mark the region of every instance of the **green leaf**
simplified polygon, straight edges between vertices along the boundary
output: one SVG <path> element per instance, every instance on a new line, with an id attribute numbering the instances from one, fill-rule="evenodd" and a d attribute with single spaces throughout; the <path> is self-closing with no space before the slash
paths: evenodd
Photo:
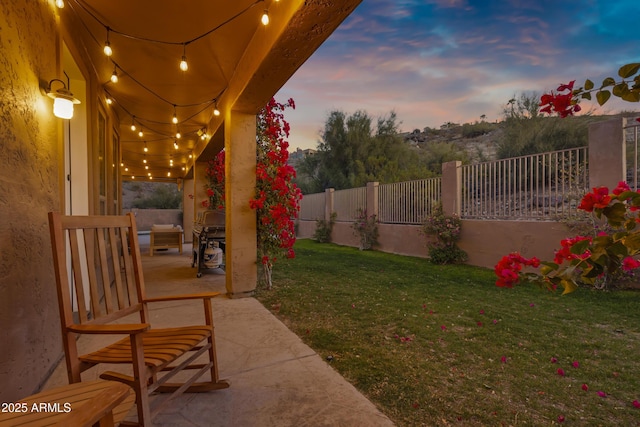
<path id="1" fill-rule="evenodd" d="M 613 95 L 614 95 L 618 97 L 622 97 L 627 93 L 630 91 L 626 82 L 621 82 L 613 87 Z"/>
<path id="2" fill-rule="evenodd" d="M 627 236 L 624 240 L 624 244 L 629 250 L 633 252 L 637 252 L 640 248 L 640 233 L 636 232 L 637 233 L 632 233 Z"/>
<path id="3" fill-rule="evenodd" d="M 611 94 L 608 90 L 601 90 L 596 93 L 596 98 L 600 106 L 604 105 L 608 100 L 610 98 Z"/>
<path id="4" fill-rule="evenodd" d="M 636 74 L 640 69 L 640 63 L 631 63 L 623 66 L 619 69 L 618 74 L 620 77 L 624 78 L 628 78 Z"/>
<path id="5" fill-rule="evenodd" d="M 624 101 L 631 102 L 639 102 L 640 100 L 640 93 L 636 91 L 630 91 L 621 96 L 621 97 Z"/>
<path id="6" fill-rule="evenodd" d="M 610 225 L 615 226 L 620 226 L 624 223 L 626 210 L 626 205 L 622 203 L 615 203 L 612 205 L 608 206 L 603 209 L 603 213 L 607 218 Z"/>
<path id="7" fill-rule="evenodd" d="M 581 97 L 583 99 L 591 100 L 592 99 L 591 94 L 590 92 L 586 92 L 582 94 Z"/>
<path id="8" fill-rule="evenodd" d="M 551 262 L 543 261 L 540 266 L 539 268 L 542 275 L 547 275 L 553 271 L 559 270 L 558 269 L 559 265 L 555 263 Z"/>
<path id="9" fill-rule="evenodd" d="M 567 280 L 563 279 L 561 282 L 562 287 L 563 285 L 564 290 L 562 294 L 563 295 L 570 293 L 576 290 L 578 287 L 574 281 L 572 280 Z"/>
<path id="10" fill-rule="evenodd" d="M 616 242 L 616 243 L 612 245 L 607 248 L 607 252 L 612 256 L 619 257 L 619 258 L 628 256 L 628 252 L 626 244 L 623 244 L 623 242 Z M 628 240 L 628 236 L 624 241 Z M 636 242 L 640 244 L 640 241 Z"/>
<path id="11" fill-rule="evenodd" d="M 609 77 L 608 77 L 603 80 L 601 88 L 602 88 L 615 85 L 615 81 L 613 78 Z"/>
<path id="12" fill-rule="evenodd" d="M 589 79 L 588 78 L 585 82 L 584 87 L 585 90 L 590 90 L 594 88 L 594 82 Z"/>
<path id="13" fill-rule="evenodd" d="M 583 254 L 589 247 L 591 243 L 589 240 L 583 240 L 578 242 L 571 246 L 570 251 L 571 253 L 576 254 Z"/>

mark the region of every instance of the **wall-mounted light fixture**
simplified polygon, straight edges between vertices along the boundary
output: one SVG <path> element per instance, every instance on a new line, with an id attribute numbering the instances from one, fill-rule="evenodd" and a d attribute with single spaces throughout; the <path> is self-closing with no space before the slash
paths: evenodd
<path id="1" fill-rule="evenodd" d="M 72 93 L 68 90 L 65 82 L 59 79 L 52 79 L 48 84 L 46 90 L 46 94 L 54 100 L 53 109 L 54 116 L 64 119 L 71 119 L 73 116 L 74 104 L 78 104 L 81 102 L 74 97 Z M 52 85 L 54 82 L 58 82 L 62 84 L 62 88 L 58 89 L 55 91 L 52 90 Z"/>

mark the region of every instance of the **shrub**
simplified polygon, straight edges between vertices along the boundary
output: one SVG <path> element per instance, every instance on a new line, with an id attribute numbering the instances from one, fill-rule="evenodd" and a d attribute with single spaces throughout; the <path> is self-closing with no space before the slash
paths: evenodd
<path id="1" fill-rule="evenodd" d="M 354 234 L 358 236 L 360 240 L 360 250 L 369 250 L 378 244 L 378 239 L 379 235 L 376 215 L 368 216 L 366 210 L 359 209 L 356 221 L 351 225 L 354 230 Z"/>
<path id="2" fill-rule="evenodd" d="M 313 237 L 317 242 L 322 243 L 326 243 L 331 242 L 331 236 L 333 228 L 337 215 L 334 211 L 333 213 L 331 213 L 329 221 L 324 219 L 320 219 L 316 221 L 316 228 Z"/>
<path id="3" fill-rule="evenodd" d="M 434 242 L 428 240 L 427 245 L 429 252 L 430 261 L 435 264 L 449 264 L 465 262 L 468 258 L 467 253 L 459 248 L 456 243 L 460 239 L 461 225 L 461 219 L 457 216 L 448 216 L 444 214 L 441 203 L 435 209 L 433 215 L 427 217 L 423 223 L 421 231 L 425 236 L 434 236 L 437 240 Z"/>

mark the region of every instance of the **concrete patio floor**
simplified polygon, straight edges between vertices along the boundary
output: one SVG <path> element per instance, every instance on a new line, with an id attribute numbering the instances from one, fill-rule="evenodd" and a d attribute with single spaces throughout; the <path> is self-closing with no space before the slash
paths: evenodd
<path id="1" fill-rule="evenodd" d="M 232 426 L 236 427 L 269 426 L 394 426 L 390 420 L 254 298 L 232 299 L 222 296 L 213 300 L 217 352 L 220 377 L 229 381 L 231 385 L 228 389 L 206 393 L 184 394 L 168 403 L 154 419 L 154 426 Z M 201 278 L 196 278 L 196 269 L 191 267 L 192 253 L 190 244 L 186 244 L 182 255 L 175 249 L 157 252 L 152 258 L 148 254 L 148 236 L 141 236 L 140 241 L 148 296 L 179 294 L 206 291 L 218 291 L 225 294 L 224 272 L 220 270 L 206 270 Z M 158 327 L 199 319 L 202 312 L 201 303 L 193 301 L 156 304 L 150 306 L 151 324 Z M 67 383 L 64 359 L 56 369 L 44 388 L 56 387 Z M 114 339 L 102 336 L 92 337 L 83 336 L 79 342 L 81 352 L 100 346 L 100 341 Z M 83 373 L 83 380 L 95 379 L 101 373 L 95 368 Z"/>

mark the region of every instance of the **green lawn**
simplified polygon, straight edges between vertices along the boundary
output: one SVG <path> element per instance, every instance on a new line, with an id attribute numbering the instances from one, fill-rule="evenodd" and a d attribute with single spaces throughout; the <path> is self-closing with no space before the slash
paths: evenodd
<path id="1" fill-rule="evenodd" d="M 322 357 L 332 359 L 329 363 L 400 426 L 437 425 L 551 425 L 564 416 L 566 425 L 597 426 L 640 426 L 640 410 L 632 402 L 640 400 L 640 291 L 601 292 L 585 288 L 565 296 L 528 285 L 520 285 L 513 289 L 496 288 L 492 270 L 465 266 L 436 266 L 423 259 L 300 240 L 295 244 L 296 259 L 279 261 L 273 272 L 274 290 L 259 290 L 257 297 Z"/>

